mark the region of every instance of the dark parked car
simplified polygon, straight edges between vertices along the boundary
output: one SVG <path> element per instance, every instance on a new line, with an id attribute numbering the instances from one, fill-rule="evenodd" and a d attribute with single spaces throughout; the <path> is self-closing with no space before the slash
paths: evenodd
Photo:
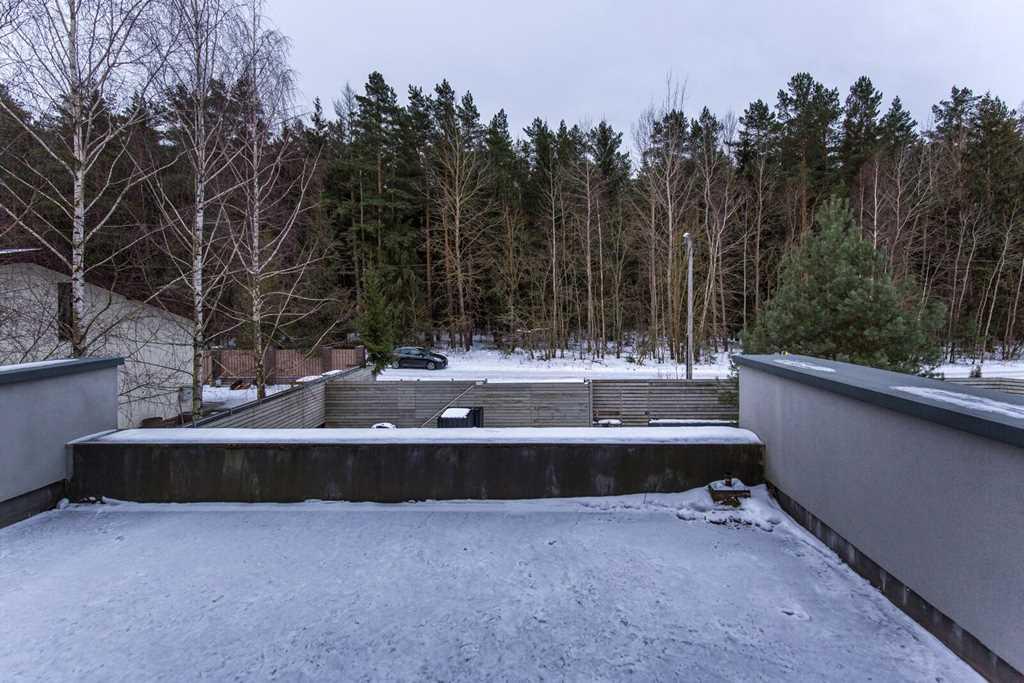
<path id="1" fill-rule="evenodd" d="M 421 347 L 399 347 L 394 350 L 392 364 L 392 368 L 424 368 L 430 370 L 440 369 L 447 367 L 448 359 L 443 355 L 435 353 Z"/>

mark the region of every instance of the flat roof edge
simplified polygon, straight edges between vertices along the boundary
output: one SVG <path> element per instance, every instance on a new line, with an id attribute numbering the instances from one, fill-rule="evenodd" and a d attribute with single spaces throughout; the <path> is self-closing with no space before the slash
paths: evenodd
<path id="1" fill-rule="evenodd" d="M 873 374 L 882 373 L 891 376 L 892 384 L 928 387 L 981 399 L 994 400 L 1016 405 L 1018 401 L 1011 396 L 958 384 L 947 384 L 943 381 L 810 357 L 777 355 L 755 357 L 738 355 L 733 357 L 737 365 L 884 408 L 947 427 L 1024 449 L 1024 420 L 1008 417 L 1003 418 L 987 417 L 977 411 L 951 404 L 942 405 L 937 402 L 897 392 L 892 386 L 888 388 L 867 386 L 843 376 L 844 366 L 860 368 Z M 823 367 L 833 368 L 828 373 L 801 367 L 810 363 L 821 363 Z M 780 360 L 792 363 L 787 366 L 774 361 Z"/>
<path id="2" fill-rule="evenodd" d="M 83 373 L 121 365 L 125 362 L 122 357 L 112 357 L 108 358 L 86 358 L 74 359 L 29 367 L 22 367 L 14 366 L 7 368 L 0 366 L 0 385 L 46 379 Z"/>

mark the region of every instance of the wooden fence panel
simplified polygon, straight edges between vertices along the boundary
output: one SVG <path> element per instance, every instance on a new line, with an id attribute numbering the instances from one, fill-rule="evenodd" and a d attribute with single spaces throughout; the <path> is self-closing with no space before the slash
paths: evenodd
<path id="1" fill-rule="evenodd" d="M 738 420 L 738 407 L 735 381 L 729 380 L 596 380 L 592 382 L 594 420 L 618 419 L 626 426 L 644 426 L 654 419 Z"/>
<path id="2" fill-rule="evenodd" d="M 311 355 L 304 351 L 283 349 L 268 349 L 265 363 L 268 382 L 275 383 L 288 383 L 303 377 L 319 375 L 332 370 L 343 370 L 355 367 L 362 367 L 365 363 L 365 348 L 359 347 L 354 349 L 325 349 L 318 353 Z M 253 350 L 241 349 L 214 349 L 204 356 L 204 375 L 208 384 L 215 378 L 230 382 L 237 380 L 254 381 L 257 355 Z"/>
<path id="3" fill-rule="evenodd" d="M 653 419 L 736 420 L 735 383 L 731 381 L 707 380 L 606 380 L 573 383 L 393 382 L 358 381 L 364 373 L 356 369 L 347 376 L 311 383 L 235 410 L 231 414 L 211 417 L 199 424 L 212 427 L 316 427 L 325 424 L 330 427 L 368 427 L 377 422 L 390 422 L 401 428 L 435 426 L 438 415 L 448 406 L 483 408 L 483 425 L 490 427 L 544 427 L 589 426 L 593 420 L 618 419 L 626 426 L 643 426 Z"/>
<path id="4" fill-rule="evenodd" d="M 364 346 L 352 349 L 328 349 L 329 355 L 328 367 L 325 367 L 323 371 L 338 369 L 344 369 L 363 366 L 366 361 L 366 355 Z"/>
<path id="5" fill-rule="evenodd" d="M 962 384 L 977 388 L 998 391 L 1011 394 L 1024 395 L 1024 379 L 1012 378 L 950 378 L 945 381 L 957 384 Z"/>
<path id="6" fill-rule="evenodd" d="M 362 383 L 331 381 L 327 385 L 326 404 L 326 421 L 328 427 L 367 427 L 378 422 L 389 422 L 403 428 L 435 425 L 437 416 L 449 405 L 483 408 L 483 425 L 489 427 L 523 427 L 590 426 L 589 387 L 584 383 L 490 383 L 426 381 L 422 382 L 388 382 Z"/>
<path id="7" fill-rule="evenodd" d="M 321 355 L 307 357 L 303 351 L 289 350 L 276 350 L 273 376 L 275 383 L 291 382 L 303 377 L 318 375 L 332 368 L 322 369 Z"/>

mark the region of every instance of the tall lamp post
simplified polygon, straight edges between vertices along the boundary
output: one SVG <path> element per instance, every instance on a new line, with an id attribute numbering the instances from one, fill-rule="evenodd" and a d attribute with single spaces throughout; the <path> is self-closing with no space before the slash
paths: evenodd
<path id="1" fill-rule="evenodd" d="M 691 234 L 688 232 L 683 235 L 686 250 L 687 262 L 687 314 L 686 333 L 687 337 L 686 362 L 686 380 L 693 380 L 693 363 L 694 359 L 693 336 L 693 242 Z"/>

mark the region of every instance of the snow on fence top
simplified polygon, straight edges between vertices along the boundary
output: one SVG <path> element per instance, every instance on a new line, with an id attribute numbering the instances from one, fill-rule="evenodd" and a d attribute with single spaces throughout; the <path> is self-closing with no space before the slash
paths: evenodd
<path id="1" fill-rule="evenodd" d="M 137 429 L 120 431 L 96 438 L 93 442 L 108 443 L 173 444 L 177 443 L 220 444 L 409 444 L 436 443 L 559 444 L 761 444 L 759 438 L 748 430 L 726 427 L 687 427 L 652 429 L 645 427 L 626 427 L 613 429 L 579 428 L 482 428 L 442 430 L 434 428 L 386 429 L 252 429 L 218 428 Z"/>
<path id="2" fill-rule="evenodd" d="M 835 361 L 795 355 L 740 355 L 733 357 L 738 366 L 763 372 L 963 431 L 1024 448 L 1024 396 L 959 384 L 954 385 L 938 380 Z"/>

